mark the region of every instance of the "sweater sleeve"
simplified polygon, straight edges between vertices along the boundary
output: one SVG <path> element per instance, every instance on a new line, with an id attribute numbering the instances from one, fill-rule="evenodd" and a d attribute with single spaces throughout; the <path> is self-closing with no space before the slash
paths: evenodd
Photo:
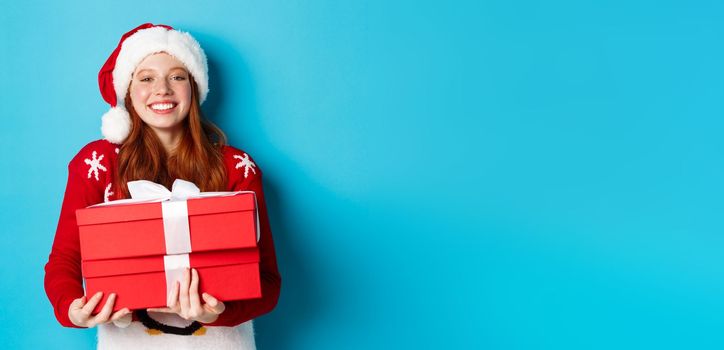
<path id="1" fill-rule="evenodd" d="M 73 324 L 70 320 L 68 314 L 69 307 L 73 300 L 83 296 L 84 292 L 82 281 L 79 236 L 75 213 L 76 209 L 83 208 L 103 201 L 103 195 L 81 174 L 80 157 L 81 152 L 68 165 L 68 179 L 60 215 L 54 240 L 48 260 L 45 266 L 45 274 L 44 285 L 47 296 L 54 309 L 55 315 L 60 324 L 66 327 L 81 328 Z"/>
<path id="2" fill-rule="evenodd" d="M 232 327 L 270 312 L 276 305 L 280 294 L 281 280 L 277 265 L 275 253 L 263 189 L 261 171 L 257 168 L 255 174 L 248 179 L 244 177 L 237 181 L 233 188 L 233 191 L 250 190 L 256 193 L 260 224 L 260 238 L 259 242 L 260 258 L 260 274 L 262 297 L 257 299 L 242 300 L 225 302 L 226 309 L 215 322 L 205 325 L 212 326 L 223 326 Z"/>

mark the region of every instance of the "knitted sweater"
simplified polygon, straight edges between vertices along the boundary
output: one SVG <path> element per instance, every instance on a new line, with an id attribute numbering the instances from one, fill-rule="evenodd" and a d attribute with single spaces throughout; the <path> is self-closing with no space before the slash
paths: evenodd
<path id="1" fill-rule="evenodd" d="M 73 300 L 84 295 L 82 280 L 79 235 L 75 213 L 76 209 L 119 198 L 112 190 L 112 183 L 117 167 L 117 158 L 120 147 L 104 139 L 87 143 L 68 164 L 68 180 L 54 241 L 45 270 L 45 291 L 54 309 L 57 320 L 65 327 L 78 327 L 71 323 L 67 313 Z M 139 330 L 141 336 L 150 336 L 158 342 L 159 337 L 175 338 L 167 345 L 188 343 L 196 348 L 209 348 L 198 342 L 203 339 L 215 337 L 232 339 L 238 345 L 239 339 L 238 334 L 252 339 L 242 340 L 253 345 L 253 338 L 250 320 L 269 312 L 275 307 L 279 296 L 281 280 L 278 270 L 262 184 L 262 172 L 250 156 L 244 152 L 231 146 L 224 146 L 223 157 L 228 176 L 227 191 L 250 190 L 256 192 L 260 222 L 260 277 L 263 297 L 258 299 L 225 302 L 226 309 L 215 322 L 205 325 L 201 332 L 195 332 L 198 336 L 154 335 L 143 327 L 134 313 L 132 325 L 126 329 L 112 330 L 113 324 L 99 325 L 99 345 L 103 345 L 105 336 L 112 335 L 128 337 L 133 329 Z M 178 326 L 186 320 L 171 314 L 177 320 L 170 320 L 167 315 L 159 315 L 168 323 Z M 211 339 L 209 346 L 218 348 L 226 346 Z"/>

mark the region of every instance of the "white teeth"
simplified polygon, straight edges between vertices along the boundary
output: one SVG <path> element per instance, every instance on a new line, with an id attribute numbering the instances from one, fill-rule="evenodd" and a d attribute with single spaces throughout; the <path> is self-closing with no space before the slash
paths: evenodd
<path id="1" fill-rule="evenodd" d="M 155 104 L 151 105 L 151 108 L 155 110 L 167 110 L 173 108 L 175 105 L 171 103 L 163 103 L 161 104 Z"/>

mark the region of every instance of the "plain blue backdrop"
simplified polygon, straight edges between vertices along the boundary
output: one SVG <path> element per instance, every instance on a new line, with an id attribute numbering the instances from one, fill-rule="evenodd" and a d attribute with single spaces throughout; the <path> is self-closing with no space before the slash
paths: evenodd
<path id="1" fill-rule="evenodd" d="M 2 348 L 93 349 L 96 330 L 65 329 L 57 324 L 43 289 L 44 268 L 55 231 L 70 159 L 87 142 L 100 138 L 100 116 L 108 108 L 98 92 L 96 74 L 124 32 L 144 22 L 163 23 L 193 33 L 209 56 L 211 86 L 204 112 L 226 131 L 232 144 L 251 153 L 266 174 L 265 185 L 284 288 L 276 310 L 256 320 L 259 349 L 395 349 L 402 348 L 479 349 L 699 349 L 724 347 L 723 200 L 724 5 L 716 1 L 264 1 L 63 1 L 4 1 L 0 7 L 0 165 L 0 193 L 2 300 L 0 315 Z"/>

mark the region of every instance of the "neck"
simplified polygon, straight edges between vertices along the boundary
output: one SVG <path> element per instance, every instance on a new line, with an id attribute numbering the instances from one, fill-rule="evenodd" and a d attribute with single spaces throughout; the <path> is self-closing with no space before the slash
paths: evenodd
<path id="1" fill-rule="evenodd" d="M 170 130 L 158 130 L 154 129 L 155 132 L 161 143 L 165 149 L 168 154 L 172 154 L 179 143 L 181 139 L 182 135 L 182 129 Z"/>

